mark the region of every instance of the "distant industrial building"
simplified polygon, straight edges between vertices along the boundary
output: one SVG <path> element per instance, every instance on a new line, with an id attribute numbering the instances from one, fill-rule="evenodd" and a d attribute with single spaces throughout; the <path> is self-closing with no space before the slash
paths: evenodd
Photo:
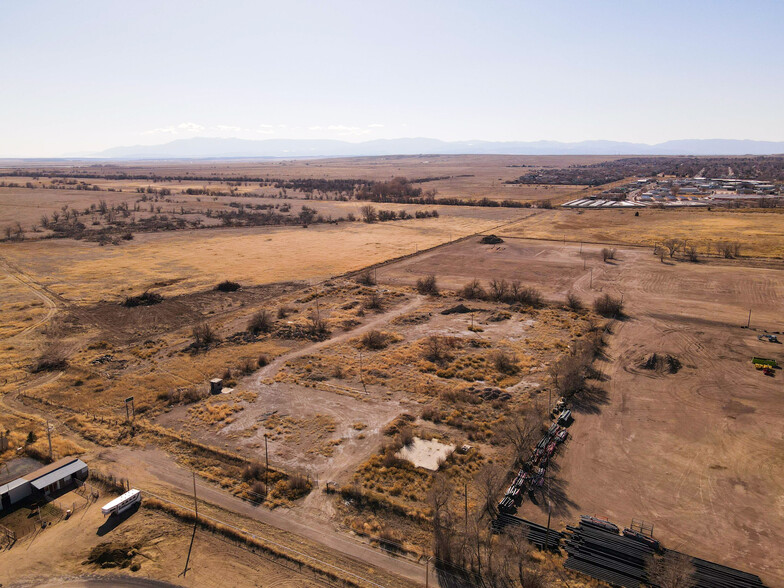
<path id="1" fill-rule="evenodd" d="M 78 480 L 83 481 L 88 477 L 88 466 L 78 458 L 72 457 L 67 457 L 34 471 L 8 483 L 0 486 L 0 512 L 7 511 L 14 505 L 30 497 L 46 497 L 59 490 L 67 488 Z"/>

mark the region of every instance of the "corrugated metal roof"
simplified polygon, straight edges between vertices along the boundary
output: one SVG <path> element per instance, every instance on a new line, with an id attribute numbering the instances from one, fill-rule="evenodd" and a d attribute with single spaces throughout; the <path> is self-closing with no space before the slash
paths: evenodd
<path id="1" fill-rule="evenodd" d="M 72 475 L 88 467 L 86 464 L 77 458 L 76 460 L 57 469 L 43 476 L 31 481 L 32 486 L 38 490 L 40 490 L 69 475 Z"/>
<path id="2" fill-rule="evenodd" d="M 4 494 L 18 487 L 29 483 L 28 481 L 22 478 L 17 479 L 12 481 L 4 485 L 0 486 L 0 494 Z"/>
<path id="3" fill-rule="evenodd" d="M 33 471 L 21 477 L 29 481 L 33 481 L 47 474 L 72 463 L 80 460 L 75 457 L 67 457 L 58 460 L 48 465 Z"/>

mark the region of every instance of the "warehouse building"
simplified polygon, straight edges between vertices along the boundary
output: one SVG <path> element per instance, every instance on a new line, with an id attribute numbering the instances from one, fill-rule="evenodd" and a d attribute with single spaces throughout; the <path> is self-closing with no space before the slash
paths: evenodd
<path id="1" fill-rule="evenodd" d="M 4 485 L 0 486 L 0 513 L 8 510 L 14 505 L 32 496 L 37 497 L 46 497 L 79 481 L 86 480 L 88 473 L 88 466 L 78 458 L 68 457 L 59 460 L 23 476 Z"/>

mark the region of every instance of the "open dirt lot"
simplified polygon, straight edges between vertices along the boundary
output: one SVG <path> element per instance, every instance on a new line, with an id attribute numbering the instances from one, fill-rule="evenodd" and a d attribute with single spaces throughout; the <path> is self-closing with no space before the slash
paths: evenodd
<path id="1" fill-rule="evenodd" d="M 544 211 L 500 230 L 501 236 L 586 242 L 653 246 L 669 238 L 682 239 L 697 247 L 699 254 L 717 255 L 716 244 L 720 242 L 736 242 L 741 244 L 741 255 L 784 259 L 784 215 L 774 209 L 765 212 L 702 210 L 663 210 L 647 209 L 639 212 L 639 216 L 634 216 L 636 211 L 620 210 L 567 210 L 560 209 Z"/>
<path id="2" fill-rule="evenodd" d="M 780 345 L 757 341 L 758 330 L 784 331 L 784 269 L 774 262 L 768 267 L 746 267 L 742 262 L 662 263 L 645 249 L 621 249 L 614 263 L 602 263 L 598 246 L 584 245 L 582 258 L 579 245 L 509 239 L 496 249 L 464 243 L 384 267 L 384 279 L 406 283 L 422 271 L 433 271 L 451 285 L 461 281 L 453 268 L 474 266 L 481 277 L 490 273 L 512 279 L 520 277 L 556 297 L 569 288 L 588 301 L 602 293 L 623 294 L 629 318 L 614 324 L 606 359 L 598 364 L 604 374 L 606 397 L 588 407 L 578 407 L 569 442 L 549 483 L 557 523 L 570 524 L 580 513 L 604 516 L 627 526 L 633 517 L 654 523 L 656 535 L 668 546 L 759 574 L 773 585 L 784 582 L 784 483 L 784 451 L 781 370 L 771 379 L 753 368 L 750 359 L 755 355 L 784 359 Z M 676 374 L 647 370 L 639 366 L 653 352 L 677 357 L 683 366 Z M 525 501 L 521 515 L 543 523 L 546 518 L 546 500 L 539 500 L 539 506 Z M 751 330 L 744 329 L 751 308 Z"/>
<path id="3" fill-rule="evenodd" d="M 253 553 L 215 535 L 202 531 L 198 532 L 191 557 L 190 572 L 181 577 L 193 528 L 164 514 L 142 508 L 130 516 L 121 516 L 117 522 L 102 516 L 99 501 L 86 509 L 78 510 L 73 517 L 22 539 L 10 549 L 0 551 L 0 582 L 4 586 L 66 585 L 71 586 L 113 585 L 118 586 L 221 586 L 232 585 L 255 586 L 322 586 L 327 585 L 307 574 L 302 574 L 290 563 L 278 562 L 267 556 Z M 117 565 L 103 567 L 99 564 L 88 563 L 91 551 L 106 544 L 125 555 L 132 550 L 135 555 L 122 565 L 116 557 L 106 561 L 118 561 Z M 265 578 L 262 583 L 251 578 Z M 135 572 L 130 568 L 140 566 Z"/>

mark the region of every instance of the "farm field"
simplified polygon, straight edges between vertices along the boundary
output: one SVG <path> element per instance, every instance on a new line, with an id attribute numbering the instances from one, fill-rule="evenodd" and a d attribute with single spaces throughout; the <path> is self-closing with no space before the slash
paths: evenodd
<path id="1" fill-rule="evenodd" d="M 652 246 L 671 238 L 684 240 L 697 247 L 698 253 L 716 255 L 715 245 L 720 242 L 736 242 L 741 244 L 741 255 L 753 257 L 784 258 L 784 216 L 778 212 L 713 211 L 697 210 L 661 210 L 647 209 L 639 212 L 639 216 L 635 217 L 635 211 L 593 210 L 551 210 L 502 229 L 503 236 L 587 242 Z"/>
<path id="2" fill-rule="evenodd" d="M 524 500 L 520 515 L 544 524 L 547 496 L 553 503 L 553 516 L 559 525 L 571 524 L 579 514 L 604 515 L 620 525 L 628 525 L 633 517 L 655 524 L 655 533 L 665 544 L 711 560 L 758 573 L 774 586 L 783 581 L 784 510 L 780 498 L 783 494 L 784 450 L 778 430 L 784 412 L 781 402 L 781 371 L 771 378 L 752 368 L 751 356 L 768 355 L 781 359 L 780 346 L 756 340 L 758 332 L 784 330 L 784 271 L 776 261 L 762 268 L 713 262 L 691 263 L 680 261 L 663 264 L 646 249 L 619 249 L 616 262 L 603 263 L 599 246 L 577 244 L 510 239 L 474 261 L 463 243 L 385 266 L 382 276 L 392 283 L 409 283 L 418 272 L 448 267 L 444 280 L 451 284 L 490 273 L 533 284 L 555 298 L 571 290 L 587 301 L 603 292 L 624 297 L 628 318 L 613 324 L 605 359 L 596 364 L 604 376 L 594 397 L 581 408 L 578 394 L 570 438 L 538 506 Z M 675 374 L 640 367 L 652 353 L 677 358 L 683 366 Z M 751 330 L 744 328 L 751 309 Z M 461 277 L 456 268 L 469 268 Z"/>

